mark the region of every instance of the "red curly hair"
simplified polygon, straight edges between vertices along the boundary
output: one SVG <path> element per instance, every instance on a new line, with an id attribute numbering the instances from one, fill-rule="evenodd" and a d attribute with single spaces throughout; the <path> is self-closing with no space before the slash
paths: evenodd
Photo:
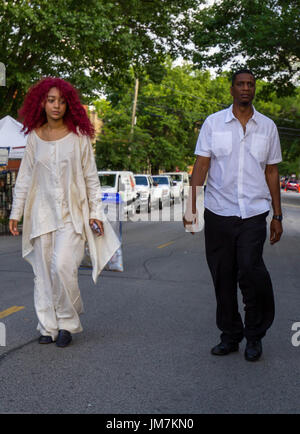
<path id="1" fill-rule="evenodd" d="M 89 119 L 84 108 L 81 104 L 77 90 L 68 82 L 62 79 L 53 77 L 46 77 L 31 87 L 26 96 L 23 105 L 19 111 L 19 116 L 23 123 L 23 131 L 27 134 L 33 130 L 40 127 L 47 122 L 46 114 L 42 104 L 45 100 L 50 89 L 54 87 L 60 91 L 61 95 L 67 101 L 67 108 L 64 117 L 64 122 L 70 131 L 78 134 L 77 126 L 80 133 L 87 136 L 92 137 L 94 136 L 94 128 Z"/>

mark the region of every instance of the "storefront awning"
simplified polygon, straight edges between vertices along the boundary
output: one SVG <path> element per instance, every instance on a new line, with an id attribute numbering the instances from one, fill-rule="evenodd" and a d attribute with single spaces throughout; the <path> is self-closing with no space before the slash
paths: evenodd
<path id="1" fill-rule="evenodd" d="M 8 159 L 22 159 L 26 145 L 27 138 L 23 132 L 21 132 L 22 124 L 17 121 L 10 116 L 6 116 L 0 120 L 0 148 L 8 148 L 9 152 Z"/>

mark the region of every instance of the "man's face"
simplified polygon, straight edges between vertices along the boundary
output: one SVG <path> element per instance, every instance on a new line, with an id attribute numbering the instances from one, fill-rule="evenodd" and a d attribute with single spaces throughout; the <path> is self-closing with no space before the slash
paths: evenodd
<path id="1" fill-rule="evenodd" d="M 237 75 L 233 84 L 230 89 L 231 94 L 233 97 L 233 102 L 238 104 L 247 106 L 251 104 L 254 98 L 255 94 L 255 81 L 254 77 L 250 74 L 246 73 L 242 73 Z"/>

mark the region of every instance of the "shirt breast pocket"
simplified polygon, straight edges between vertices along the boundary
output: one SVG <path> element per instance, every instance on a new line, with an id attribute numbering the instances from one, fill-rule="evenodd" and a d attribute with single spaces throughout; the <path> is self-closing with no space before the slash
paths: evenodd
<path id="1" fill-rule="evenodd" d="M 217 158 L 227 156 L 231 154 L 232 150 L 232 133 L 227 131 L 228 132 L 213 132 L 212 135 L 212 151 L 213 153 Z"/>
<path id="2" fill-rule="evenodd" d="M 265 162 L 267 157 L 268 149 L 268 137 L 264 135 L 260 134 L 253 134 L 251 145 L 251 153 L 255 158 L 257 160 L 260 162 Z"/>

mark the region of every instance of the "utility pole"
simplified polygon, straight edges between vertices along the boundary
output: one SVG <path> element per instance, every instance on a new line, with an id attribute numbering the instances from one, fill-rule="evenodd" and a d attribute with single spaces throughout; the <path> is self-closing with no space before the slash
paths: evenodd
<path id="1" fill-rule="evenodd" d="M 135 122 L 136 120 L 136 111 L 138 94 L 139 82 L 139 81 L 136 77 L 135 84 L 135 88 L 133 105 L 132 112 L 131 129 L 130 133 L 128 150 L 129 162 L 129 170 L 131 167 L 131 144 L 133 140 Z"/>
<path id="2" fill-rule="evenodd" d="M 137 99 L 138 97 L 139 81 L 136 77 L 135 85 L 135 89 L 133 105 L 132 115 L 131 130 L 131 140 L 129 141 L 132 141 L 133 137 L 134 128 L 136 116 Z"/>

